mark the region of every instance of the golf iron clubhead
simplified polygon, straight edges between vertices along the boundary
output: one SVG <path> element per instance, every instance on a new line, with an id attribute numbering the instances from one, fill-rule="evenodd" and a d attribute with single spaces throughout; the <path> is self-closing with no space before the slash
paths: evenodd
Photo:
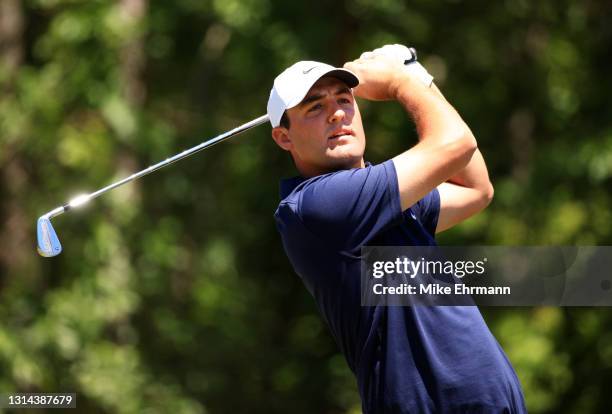
<path id="1" fill-rule="evenodd" d="M 44 215 L 37 220 L 37 237 L 38 243 L 37 248 L 39 255 L 46 257 L 52 257 L 61 253 L 62 247 L 49 218 Z"/>
<path id="2" fill-rule="evenodd" d="M 92 193 L 78 196 L 71 200 L 66 204 L 50 211 L 39 218 L 37 224 L 37 237 L 38 241 L 37 250 L 40 255 L 46 257 L 52 257 L 61 253 L 62 247 L 50 220 L 55 217 L 74 208 L 80 207 L 95 198 L 107 192 L 139 178 L 196 153 L 204 149 L 254 127 L 270 121 L 268 115 L 263 115 L 238 127 L 219 135 L 191 148 L 148 167 L 125 178 L 100 189 Z"/>

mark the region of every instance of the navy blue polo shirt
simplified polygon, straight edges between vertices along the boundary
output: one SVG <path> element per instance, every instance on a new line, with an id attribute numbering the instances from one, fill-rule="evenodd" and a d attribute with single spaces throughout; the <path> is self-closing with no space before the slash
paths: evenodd
<path id="1" fill-rule="evenodd" d="M 391 160 L 379 165 L 340 171 L 307 179 L 299 177 L 281 181 L 281 201 L 275 214 L 276 223 L 286 252 L 295 270 L 315 300 L 319 310 L 357 379 L 364 413 L 522 413 L 526 411 L 519 381 L 509 361 L 486 325 L 477 307 L 469 306 L 361 307 L 360 282 L 360 248 L 365 245 L 435 245 L 435 231 L 440 208 L 439 194 L 436 189 L 402 213 L 395 166 Z"/>

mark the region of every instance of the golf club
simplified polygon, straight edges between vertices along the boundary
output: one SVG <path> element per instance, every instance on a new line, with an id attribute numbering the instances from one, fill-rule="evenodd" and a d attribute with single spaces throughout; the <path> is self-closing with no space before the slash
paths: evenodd
<path id="1" fill-rule="evenodd" d="M 242 125 L 173 156 L 120 180 L 89 194 L 85 194 L 77 196 L 64 205 L 56 208 L 39 217 L 37 224 L 37 250 L 40 255 L 46 257 L 52 257 L 61 253 L 62 247 L 60 242 L 50 220 L 55 217 L 74 208 L 81 206 L 93 199 L 109 191 L 187 157 L 220 142 L 254 127 L 263 124 L 269 120 L 268 115 L 264 115 Z"/>

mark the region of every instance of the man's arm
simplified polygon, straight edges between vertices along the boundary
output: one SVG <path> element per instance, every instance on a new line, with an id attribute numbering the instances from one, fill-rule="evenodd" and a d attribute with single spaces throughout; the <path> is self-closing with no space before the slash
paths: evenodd
<path id="1" fill-rule="evenodd" d="M 483 156 L 477 148 L 466 168 L 459 171 L 437 187 L 440 194 L 440 214 L 437 225 L 436 232 L 441 232 L 455 225 L 481 211 L 490 203 L 493 197 L 494 190 L 490 181 L 486 165 Z M 433 83 L 431 87 L 442 99 L 446 100 L 440 90 Z"/>
<path id="2" fill-rule="evenodd" d="M 441 210 L 438 229 L 445 229 L 475 212 L 477 198 L 474 192 L 461 189 L 459 185 L 444 183 L 451 178 L 470 186 L 474 179 L 474 167 L 467 168 L 477 151 L 476 141 L 470 130 L 453 107 L 434 90 L 425 86 L 410 74 L 406 73 L 402 64 L 391 58 L 374 52 L 363 58 L 345 64 L 346 68 L 357 73 L 360 79 L 360 84 L 355 91 L 355 95 L 366 99 L 377 100 L 398 100 L 411 115 L 416 125 L 419 141 L 417 145 L 392 159 L 396 168 L 402 210 L 406 210 L 436 187 L 441 186 Z"/>

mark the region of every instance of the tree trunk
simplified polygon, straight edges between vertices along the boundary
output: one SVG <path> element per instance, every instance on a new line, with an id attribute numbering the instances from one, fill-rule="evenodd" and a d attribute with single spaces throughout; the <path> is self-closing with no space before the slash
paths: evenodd
<path id="1" fill-rule="evenodd" d="M 34 228 L 35 223 L 30 221 L 24 212 L 22 200 L 26 193 L 27 174 L 21 155 L 17 150 L 19 137 L 0 136 L 0 142 L 5 141 L 0 147 L 0 182 L 2 186 L 0 190 L 0 220 L 2 224 L 0 232 L 0 268 L 11 277 L 26 277 L 33 274 L 31 258 L 35 247 L 32 243 L 30 231 Z M 9 107 L 15 99 L 14 84 L 24 56 L 23 34 L 24 24 L 24 19 L 20 0 L 0 0 L 0 71 L 2 82 L 0 89 L 0 96 L 3 101 L 8 101 Z"/>
<path id="2" fill-rule="evenodd" d="M 3 72 L 5 71 L 10 76 L 14 76 L 23 59 L 23 47 L 22 43 L 23 25 L 23 16 L 20 0 L 0 0 L 0 65 Z"/>
<path id="3" fill-rule="evenodd" d="M 136 107 L 142 106 L 146 97 L 146 87 L 142 77 L 146 61 L 145 62 L 144 42 L 141 34 L 135 37 L 127 40 L 121 51 L 120 61 L 121 83 L 123 95 L 130 104 Z M 147 6 L 147 0 L 120 0 L 120 8 L 122 17 L 131 25 L 140 25 L 146 12 Z"/>

